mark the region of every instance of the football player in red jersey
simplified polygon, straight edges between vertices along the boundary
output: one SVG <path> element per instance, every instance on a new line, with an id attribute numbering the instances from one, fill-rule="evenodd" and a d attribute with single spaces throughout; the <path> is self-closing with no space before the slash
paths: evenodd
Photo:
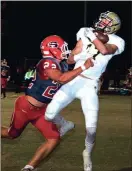
<path id="1" fill-rule="evenodd" d="M 66 58 L 71 53 L 68 49 L 68 44 L 60 37 L 56 35 L 52 35 L 54 36 L 49 36 L 42 41 L 41 46 L 41 50 L 43 58 L 44 59 L 40 60 L 36 67 L 36 71 L 35 77 L 32 81 L 27 89 L 26 95 L 21 96 L 16 100 L 14 110 L 12 117 L 11 122 L 9 127 L 3 127 L 2 125 L 1 132 L 1 137 L 4 138 L 12 139 L 16 138 L 21 135 L 21 134 L 27 125 L 29 123 L 33 124 L 41 133 L 46 139 L 46 140 L 37 150 L 33 157 L 29 162 L 22 170 L 25 171 L 30 171 L 34 169 L 40 162 L 43 159 L 56 147 L 60 140 L 60 134 L 55 124 L 51 122 L 46 121 L 44 118 L 45 111 L 47 106 L 52 99 L 53 95 L 55 94 L 62 84 L 64 84 L 68 82 L 77 76 L 83 71 L 88 68 L 93 66 L 91 59 L 87 59 L 85 63 L 81 66 L 71 71 L 67 71 L 67 64 L 62 60 Z M 78 49 L 76 48 L 72 50 L 72 54 L 77 54 Z"/>

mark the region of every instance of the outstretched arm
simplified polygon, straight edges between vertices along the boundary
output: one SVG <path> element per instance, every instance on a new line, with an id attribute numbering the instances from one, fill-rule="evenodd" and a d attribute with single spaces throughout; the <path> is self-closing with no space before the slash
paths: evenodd
<path id="1" fill-rule="evenodd" d="M 74 64 L 76 62 L 74 58 L 74 56 L 82 52 L 83 44 L 81 38 L 76 44 L 75 48 L 73 49 L 70 55 L 67 60 L 67 63 L 70 64 Z"/>
<path id="2" fill-rule="evenodd" d="M 89 59 L 91 58 L 87 59 L 85 63 L 83 63 L 85 64 L 71 71 L 66 71 L 68 72 L 62 73 L 60 70 L 56 69 L 46 69 L 45 72 L 47 76 L 53 80 L 62 83 L 60 84 L 64 84 L 70 81 L 79 75 L 85 70 L 93 66 L 93 63 L 91 59 Z"/>

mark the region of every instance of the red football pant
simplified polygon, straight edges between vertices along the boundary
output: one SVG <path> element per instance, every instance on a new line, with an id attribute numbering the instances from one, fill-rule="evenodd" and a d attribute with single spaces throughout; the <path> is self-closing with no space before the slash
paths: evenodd
<path id="1" fill-rule="evenodd" d="M 32 105 L 27 101 L 26 96 L 21 96 L 16 100 L 15 105 L 15 111 L 13 112 L 11 121 L 9 130 L 8 131 L 9 135 L 13 138 L 15 138 L 19 136 L 23 131 L 27 125 L 28 123 L 32 123 L 42 134 L 46 139 L 59 139 L 60 137 L 59 131 L 58 130 L 55 124 L 51 122 L 46 121 L 44 118 L 44 116 L 47 105 L 45 107 L 39 108 Z"/>
<path id="2" fill-rule="evenodd" d="M 6 88 L 7 84 L 7 78 L 1 78 L 1 88 Z"/>

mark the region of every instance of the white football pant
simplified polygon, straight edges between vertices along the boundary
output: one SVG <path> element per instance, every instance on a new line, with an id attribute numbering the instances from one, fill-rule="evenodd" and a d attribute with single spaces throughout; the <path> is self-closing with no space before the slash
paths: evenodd
<path id="1" fill-rule="evenodd" d="M 64 108 L 76 98 L 80 99 L 82 108 L 85 118 L 86 128 L 91 127 L 97 127 L 98 113 L 99 105 L 97 92 L 98 90 L 98 81 L 85 78 L 79 76 L 74 79 L 61 87 L 58 91 L 54 96 L 52 100 L 48 106 L 45 113 L 45 119 L 48 120 L 53 120 L 60 112 L 63 108 Z"/>

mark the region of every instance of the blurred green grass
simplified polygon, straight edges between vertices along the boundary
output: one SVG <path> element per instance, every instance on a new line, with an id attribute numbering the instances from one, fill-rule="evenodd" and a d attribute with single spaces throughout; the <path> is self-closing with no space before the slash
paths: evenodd
<path id="1" fill-rule="evenodd" d="M 93 161 L 93 171 L 128 171 L 132 170 L 131 159 L 132 161 L 131 146 L 132 148 L 131 137 L 131 96 L 126 96 L 102 95 L 99 97 L 100 101 L 100 112 L 97 132 L 96 143 L 92 157 Z M 37 171 L 83 171 L 82 152 L 84 148 L 85 130 L 84 123 L 84 119 L 81 108 L 79 100 L 76 100 L 72 103 L 62 111 L 63 116 L 67 119 L 72 121 L 76 123 L 76 128 L 72 131 L 65 135 L 61 143 L 51 155 L 44 161 L 38 167 Z M 10 140 L 2 139 L 1 143 L 1 171 L 20 171 L 21 169 L 30 159 L 39 145 L 45 141 L 42 136 L 30 123 L 20 137 L 14 140 Z M 2 125 L 8 126 L 10 121 L 11 116 L 13 109 L 13 105 L 16 98 L 12 98 L 12 93 L 8 93 L 7 98 L 1 100 L 1 111 Z"/>

